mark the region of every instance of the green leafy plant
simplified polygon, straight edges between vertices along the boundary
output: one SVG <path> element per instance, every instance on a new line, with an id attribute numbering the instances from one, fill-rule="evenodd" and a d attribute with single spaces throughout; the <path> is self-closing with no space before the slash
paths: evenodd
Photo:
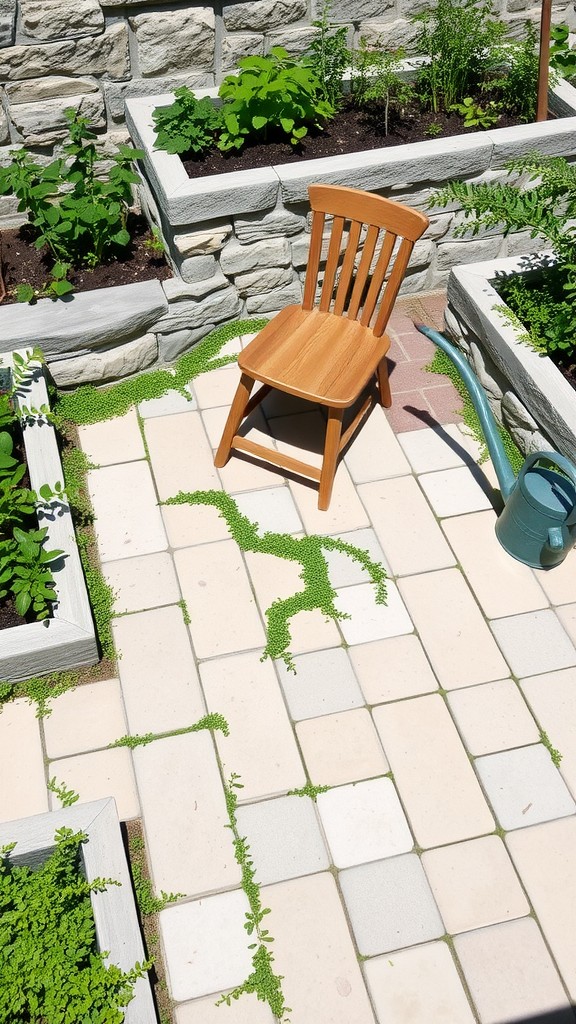
<path id="1" fill-rule="evenodd" d="M 347 43 L 348 29 L 344 26 L 338 27 L 330 22 L 330 1 L 325 0 L 320 17 L 311 23 L 318 31 L 306 54 L 307 61 L 320 84 L 319 96 L 336 111 L 342 104 L 342 84 L 344 72 L 350 63 L 351 56 Z"/>
<path id="2" fill-rule="evenodd" d="M 287 134 L 292 144 L 296 145 L 305 137 L 311 124 L 320 129 L 324 120 L 333 116 L 333 106 L 321 97 L 323 87 L 312 69 L 296 58 L 291 58 L 284 48 L 277 46 L 272 48 L 268 57 L 253 56 L 242 58 L 238 75 L 229 75 L 221 83 L 219 94 L 224 101 L 222 112 L 224 127 L 218 143 L 220 150 L 240 149 L 249 138 L 266 139 L 270 129 L 280 130 Z"/>
<path id="3" fill-rule="evenodd" d="M 442 125 L 437 122 L 431 122 L 424 131 L 424 134 L 433 137 L 437 137 L 442 131 Z"/>
<path id="4" fill-rule="evenodd" d="M 557 769 L 559 768 L 563 756 L 558 749 L 554 748 L 546 732 L 540 729 L 540 740 L 549 752 L 553 763 Z"/>
<path id="5" fill-rule="evenodd" d="M 431 198 L 431 205 L 444 206 L 455 199 L 464 210 L 465 220 L 456 233 L 463 234 L 469 229 L 474 235 L 483 227 L 490 228 L 502 224 L 505 235 L 511 230 L 530 229 L 532 237 L 541 236 L 552 249 L 554 258 L 526 257 L 525 264 L 539 275 L 513 276 L 495 282 L 495 287 L 524 324 L 535 347 L 552 355 L 560 363 L 573 361 L 576 354 L 576 232 L 572 223 L 576 215 L 576 169 L 562 157 L 549 157 L 532 153 L 506 164 L 510 180 L 503 183 L 480 183 L 452 182 Z"/>
<path id="6" fill-rule="evenodd" d="M 3 848 L 0 862 L 0 1019 L 11 1024 L 61 1024 L 84 1021 L 96 1024 L 120 1024 L 124 1019 L 123 1009 L 133 997 L 133 985 L 151 967 L 151 961 L 135 964 L 133 970 L 123 971 L 113 964 L 105 965 L 106 952 L 98 952 L 90 898 L 90 892 L 103 892 L 108 885 L 119 884 L 113 880 L 98 878 L 89 883 L 83 876 L 79 849 L 88 836 L 62 827 L 55 835 L 56 848 L 38 870 L 12 864 L 10 856 L 15 844 Z"/>
<path id="7" fill-rule="evenodd" d="M 51 603 L 55 600 L 54 581 L 50 565 L 64 553 L 60 550 L 46 551 L 43 546 L 48 532 L 48 527 L 25 532 L 18 527 L 14 527 L 11 539 L 0 542 L 0 600 L 4 600 L 10 591 L 15 597 L 15 608 L 19 615 L 25 616 L 31 608 L 37 620 L 46 619 L 50 613 Z"/>
<path id="8" fill-rule="evenodd" d="M 224 736 L 229 736 L 229 727 L 225 718 L 219 712 L 213 712 L 208 714 L 195 723 L 191 725 L 161 733 L 149 733 L 142 735 L 126 735 L 109 744 L 110 747 L 127 747 L 134 750 L 137 746 L 143 746 L 155 741 L 175 736 L 207 730 L 221 730 Z"/>
<path id="9" fill-rule="evenodd" d="M 322 793 L 327 792 L 331 787 L 327 785 L 313 785 L 309 778 L 304 787 L 288 791 L 287 795 L 293 795 L 301 797 L 308 797 L 317 803 L 317 796 Z"/>
<path id="10" fill-rule="evenodd" d="M 143 244 L 145 248 L 157 254 L 162 254 L 165 250 L 165 246 L 158 228 L 152 226 L 151 231 L 151 238 L 145 239 Z"/>
<path id="11" fill-rule="evenodd" d="M 198 155 L 205 153 L 214 143 L 218 132 L 222 126 L 222 113 L 220 108 L 216 108 L 208 96 L 198 100 L 192 91 L 185 85 L 174 90 L 175 100 L 171 106 L 156 108 L 152 115 L 157 136 L 155 148 L 162 149 L 170 153 L 186 153 L 191 151 Z"/>
<path id="12" fill-rule="evenodd" d="M 576 49 L 571 47 L 569 39 L 570 30 L 567 24 L 562 24 L 557 26 L 552 26 L 550 34 L 551 40 L 551 44 L 549 53 L 550 59 L 550 67 L 559 73 L 563 77 L 568 80 L 576 76 Z"/>
<path id="13" fill-rule="evenodd" d="M 12 164 L 0 170 L 0 195 L 13 194 L 19 199 L 18 211 L 25 211 L 38 234 L 34 244 L 39 248 L 47 246 L 56 261 L 93 266 L 131 242 L 126 226 L 128 208 L 132 201 L 132 185 L 138 183 L 139 178 L 131 169 L 132 161 L 143 156 L 142 152 L 122 144 L 111 158 L 113 165 L 106 177 L 102 176 L 101 160 L 94 142 L 96 135 L 89 129 L 89 120 L 70 108 L 65 111 L 69 129 L 69 142 L 62 147 L 68 157 L 59 157 L 45 167 L 35 163 L 33 157 L 26 150 L 12 151 Z"/>
<path id="14" fill-rule="evenodd" d="M 467 97 L 460 103 L 454 104 L 449 108 L 460 114 L 464 119 L 464 127 L 467 128 L 479 126 L 488 129 L 496 124 L 500 116 L 500 105 L 494 101 L 491 101 L 484 107 L 476 103 L 472 97 Z"/>
<path id="15" fill-rule="evenodd" d="M 79 800 L 80 796 L 72 789 L 68 789 L 64 783 L 58 783 L 56 777 L 52 777 L 47 784 L 47 789 L 55 794 L 64 808 L 69 807 Z"/>
<path id="16" fill-rule="evenodd" d="M 71 263 L 60 262 L 55 263 L 50 272 L 51 279 L 45 283 L 40 291 L 36 290 L 29 284 L 21 284 L 16 286 L 16 298 L 18 302 L 34 303 L 40 297 L 49 297 L 56 299 L 73 291 L 75 287 L 66 279 L 68 273 L 71 268 Z"/>
<path id="17" fill-rule="evenodd" d="M 380 103 L 383 107 L 384 123 L 384 135 L 388 135 L 389 116 L 390 108 L 403 108 L 415 97 L 414 87 L 399 75 L 405 52 L 402 48 L 392 51 L 369 47 L 362 38 L 360 47 L 353 55 L 352 73 L 353 91 L 356 105 L 364 106 L 372 102 Z"/>
<path id="18" fill-rule="evenodd" d="M 17 683 L 4 682 L 0 684 L 0 712 L 4 704 L 14 699 L 26 699 L 30 705 L 36 704 L 36 717 L 40 719 L 49 716 L 52 711 L 49 702 L 76 686 L 79 680 L 79 673 L 68 671 L 41 677 L 36 677 Z"/>
<path id="19" fill-rule="evenodd" d="M 441 109 L 449 110 L 452 105 L 463 101 L 466 96 L 474 93 L 502 59 L 500 46 L 505 30 L 504 23 L 495 19 L 492 1 L 478 2 L 474 0 L 437 0 L 436 6 L 415 16 L 413 21 L 420 27 L 416 43 L 419 55 L 429 59 L 417 73 L 418 91 L 425 103 L 436 112 Z"/>
<path id="20" fill-rule="evenodd" d="M 522 121 L 529 122 L 534 120 L 536 113 L 539 59 L 537 30 L 532 22 L 527 21 L 525 25 L 525 34 L 523 40 L 509 43 L 505 55 L 506 71 L 502 77 L 494 79 L 491 86 L 498 89 L 507 110 L 516 114 Z M 558 74 L 551 70 L 549 77 L 551 85 L 555 84 L 558 79 Z"/>

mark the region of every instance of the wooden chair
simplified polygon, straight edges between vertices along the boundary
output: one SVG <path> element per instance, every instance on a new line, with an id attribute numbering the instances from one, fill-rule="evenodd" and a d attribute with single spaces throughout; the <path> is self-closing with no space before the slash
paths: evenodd
<path id="1" fill-rule="evenodd" d="M 319 510 L 328 509 L 338 457 L 374 401 L 370 393 L 350 425 L 342 432 L 343 412 L 355 403 L 377 375 L 382 406 L 392 405 L 385 357 L 391 341 L 384 332 L 415 242 L 430 223 L 424 214 L 371 193 L 339 186 L 313 185 L 308 188 L 313 217 L 309 255 L 302 305 L 287 306 L 266 326 L 238 357 L 241 376 L 215 459 L 216 468 L 225 466 L 232 449 L 243 451 L 288 470 L 319 481 Z M 328 407 L 325 445 L 321 470 L 253 442 L 237 433 L 243 420 L 273 388 Z M 326 214 L 333 218 L 319 305 L 315 304 Z M 337 279 L 345 222 L 349 221 L 349 236 Z M 382 289 L 384 293 L 374 323 L 370 327 Z M 264 385 L 249 399 L 256 379 Z M 368 228 L 361 248 L 360 244 L 364 224 Z M 372 268 L 379 240 L 382 246 Z M 392 271 L 387 274 L 395 249 Z"/>

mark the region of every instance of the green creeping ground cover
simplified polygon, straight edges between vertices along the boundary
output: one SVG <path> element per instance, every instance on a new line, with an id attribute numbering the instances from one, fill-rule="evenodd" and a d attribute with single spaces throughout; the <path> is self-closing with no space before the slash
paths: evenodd
<path id="1" fill-rule="evenodd" d="M 70 420 L 79 425 L 91 424 L 123 415 L 133 405 L 149 399 L 162 397 L 168 390 L 177 390 L 190 401 L 191 397 L 184 387 L 200 374 L 236 361 L 236 355 L 218 356 L 221 348 L 230 340 L 243 334 L 249 334 L 261 330 L 269 320 L 265 318 L 237 321 L 218 328 L 205 337 L 190 351 L 181 356 L 173 370 L 165 369 L 154 370 L 103 388 L 85 385 L 70 393 L 60 394 L 54 406 L 54 412 L 58 418 Z"/>
<path id="2" fill-rule="evenodd" d="M 465 424 L 481 446 L 481 452 L 479 463 L 484 462 L 490 457 L 480 422 L 465 384 L 457 369 L 448 356 L 443 350 L 437 348 L 431 363 L 425 368 L 430 372 L 448 376 L 461 396 L 463 405 L 461 412 Z M 517 475 L 524 461 L 524 457 L 507 430 L 497 423 L 497 427 L 508 458 L 515 474 Z"/>
<path id="3" fill-rule="evenodd" d="M 241 514 L 235 501 L 224 492 L 212 491 L 198 491 L 191 493 L 180 493 L 162 503 L 168 505 L 213 505 L 225 520 L 232 535 L 242 550 L 269 554 L 300 563 L 302 567 L 300 577 L 304 580 L 305 588 L 288 598 L 276 600 L 266 611 L 267 627 L 267 641 L 262 660 L 268 657 L 275 659 L 282 658 L 290 670 L 295 671 L 293 660 L 289 650 L 290 640 L 289 620 L 300 611 L 320 609 L 326 616 L 336 620 L 349 617 L 337 609 L 334 601 L 336 594 L 329 581 L 328 568 L 322 550 L 344 552 L 360 564 L 368 573 L 376 588 L 376 604 L 386 604 L 385 570 L 382 565 L 371 560 L 367 552 L 336 538 L 315 535 L 295 538 L 287 534 L 266 532 L 260 537 L 257 525 Z"/>
<path id="4" fill-rule="evenodd" d="M 104 891 L 107 885 L 119 884 L 109 879 L 96 879 L 90 883 L 81 875 L 80 848 L 87 835 L 63 828 L 55 833 L 56 848 L 40 869 L 34 870 L 11 863 L 10 854 L 15 844 L 2 848 L 0 859 L 0 1020 L 9 1024 L 122 1024 L 125 1016 L 123 1010 L 132 997 L 132 984 L 150 968 L 152 962 L 136 963 L 131 971 L 123 972 L 116 966 L 103 964 L 105 953 L 96 951 L 95 930 L 90 898 L 90 891 Z"/>

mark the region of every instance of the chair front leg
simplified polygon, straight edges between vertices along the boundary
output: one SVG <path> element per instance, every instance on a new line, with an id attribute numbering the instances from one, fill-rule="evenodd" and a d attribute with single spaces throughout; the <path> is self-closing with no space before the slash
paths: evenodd
<path id="1" fill-rule="evenodd" d="M 255 380 L 247 374 L 242 374 L 237 390 L 234 397 L 214 462 L 215 468 L 222 468 L 227 463 L 230 453 L 232 442 L 244 417 L 246 408 Z"/>
<path id="2" fill-rule="evenodd" d="M 384 357 L 379 364 L 377 370 L 379 389 L 381 404 L 386 408 L 390 408 L 392 404 L 392 400 L 390 388 L 387 361 L 386 357 Z"/>
<path id="3" fill-rule="evenodd" d="M 344 410 L 329 408 L 324 453 L 320 479 L 318 509 L 324 511 L 328 509 L 330 502 L 339 451 Z"/>

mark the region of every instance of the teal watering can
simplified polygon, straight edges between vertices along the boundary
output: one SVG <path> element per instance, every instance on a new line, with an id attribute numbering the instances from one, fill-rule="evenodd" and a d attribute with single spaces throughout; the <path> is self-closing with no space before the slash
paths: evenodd
<path id="1" fill-rule="evenodd" d="M 565 457 L 555 452 L 536 452 L 527 457 L 516 479 L 508 459 L 492 413 L 483 390 L 465 357 L 438 332 L 421 324 L 415 324 L 416 328 L 447 354 L 462 376 L 481 424 L 491 458 L 497 474 L 505 506 L 497 521 L 495 531 L 501 545 L 510 555 L 527 565 L 538 568 L 551 568 L 561 563 L 576 541 L 576 469 Z"/>

